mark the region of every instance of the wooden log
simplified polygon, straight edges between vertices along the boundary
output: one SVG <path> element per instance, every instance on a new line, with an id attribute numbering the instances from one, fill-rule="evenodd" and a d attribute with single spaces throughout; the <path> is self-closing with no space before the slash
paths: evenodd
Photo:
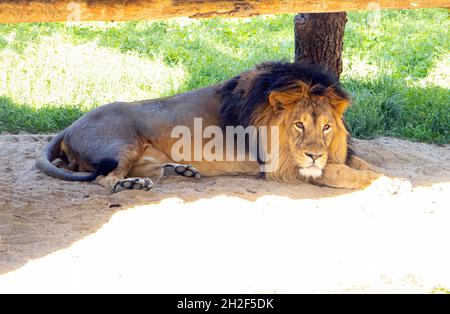
<path id="1" fill-rule="evenodd" d="M 358 10 L 423 8 L 436 7 L 450 7 L 450 0 L 374 0 L 370 1 L 362 0 L 284 0 L 280 1 L 268 0 L 241 0 L 237 1 L 215 0 L 92 0 L 0 0 L 0 23 L 35 22 L 80 21 L 112 21 L 158 19 L 176 17 L 206 18 L 219 16 L 232 17 L 248 17 L 263 14 L 331 12 Z"/>

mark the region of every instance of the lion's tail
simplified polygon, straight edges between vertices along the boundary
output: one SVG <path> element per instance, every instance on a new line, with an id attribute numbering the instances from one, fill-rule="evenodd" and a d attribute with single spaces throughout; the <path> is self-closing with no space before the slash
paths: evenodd
<path id="1" fill-rule="evenodd" d="M 43 172 L 50 176 L 60 179 L 68 181 L 93 181 L 100 175 L 105 175 L 114 170 L 117 166 L 117 161 L 109 159 L 104 159 L 99 163 L 95 172 L 89 174 L 83 175 L 78 175 L 57 167 L 51 162 L 61 156 L 61 144 L 64 136 L 64 132 L 61 132 L 51 140 L 47 147 L 41 152 L 37 158 L 36 163 L 36 167 Z"/>

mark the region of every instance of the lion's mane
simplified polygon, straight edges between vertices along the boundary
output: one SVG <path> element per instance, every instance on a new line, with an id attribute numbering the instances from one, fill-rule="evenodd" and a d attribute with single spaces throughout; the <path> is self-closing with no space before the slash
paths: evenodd
<path id="1" fill-rule="evenodd" d="M 344 123 L 343 114 L 350 102 L 350 97 L 340 86 L 338 79 L 332 74 L 326 71 L 321 66 L 295 63 L 270 62 L 261 64 L 250 70 L 223 83 L 219 89 L 219 96 L 221 100 L 220 119 L 222 126 L 241 126 L 245 127 L 252 125 L 256 127 L 276 125 L 280 127 L 280 137 L 279 166 L 277 171 L 265 174 L 269 177 L 283 181 L 289 181 L 304 180 L 296 169 L 296 165 L 286 141 L 287 132 L 283 132 L 286 111 L 275 112 L 269 102 L 269 95 L 273 92 L 284 93 L 289 96 L 296 95 L 302 97 L 323 96 L 328 98 L 330 109 L 338 125 L 328 149 L 328 162 L 344 164 L 351 151 L 349 144 L 349 137 Z"/>

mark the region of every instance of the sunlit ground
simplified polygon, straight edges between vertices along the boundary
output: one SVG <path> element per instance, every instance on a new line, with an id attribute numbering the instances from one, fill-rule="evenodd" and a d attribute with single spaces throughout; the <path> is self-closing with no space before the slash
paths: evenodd
<path id="1" fill-rule="evenodd" d="M 178 90 L 186 77 L 186 73 L 181 66 L 167 66 L 161 59 L 150 60 L 139 57 L 136 53 L 123 54 L 112 49 L 99 47 L 95 42 L 76 45 L 69 42 L 59 35 L 43 38 L 41 44 L 29 46 L 22 54 L 12 51 L 4 51 L 0 59 L 0 68 L 11 68 L 0 75 L 0 95 L 11 95 L 12 102 L 25 103 L 37 108 L 47 105 L 57 106 L 63 104 L 69 104 L 73 106 L 82 105 L 87 109 L 97 103 L 154 98 Z"/>
<path id="2" fill-rule="evenodd" d="M 97 232 L 77 242 L 68 248 L 30 262 L 20 269 L 0 276 L 0 292 L 181 292 L 188 293 L 315 292 L 446 292 L 450 286 L 450 252 L 448 248 L 450 212 L 448 206 L 450 183 L 441 183 L 426 187 L 415 188 L 414 192 L 386 197 L 366 190 L 330 198 L 297 200 L 279 196 L 262 196 L 253 203 L 236 197 L 223 196 L 186 203 L 177 198 L 169 198 L 159 204 L 129 208 L 117 213 Z"/>

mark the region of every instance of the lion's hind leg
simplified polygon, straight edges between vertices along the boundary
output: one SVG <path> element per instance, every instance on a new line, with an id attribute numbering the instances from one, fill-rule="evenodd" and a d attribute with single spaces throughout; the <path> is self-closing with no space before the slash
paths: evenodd
<path id="1" fill-rule="evenodd" d="M 98 184 L 106 188 L 113 193 L 120 192 L 126 190 L 141 190 L 148 191 L 153 187 L 153 181 L 145 176 L 130 177 L 129 175 L 131 170 L 143 152 L 137 147 L 130 147 L 124 148 L 118 158 L 117 167 L 106 175 L 98 176 L 95 181 Z"/>
<path id="2" fill-rule="evenodd" d="M 148 191 L 153 187 L 153 183 L 151 179 L 144 177 L 131 177 L 125 178 L 126 175 L 120 171 L 114 171 L 105 176 L 100 176 L 94 181 L 98 184 L 106 188 L 113 193 L 115 193 L 127 190 L 141 190 Z"/>

